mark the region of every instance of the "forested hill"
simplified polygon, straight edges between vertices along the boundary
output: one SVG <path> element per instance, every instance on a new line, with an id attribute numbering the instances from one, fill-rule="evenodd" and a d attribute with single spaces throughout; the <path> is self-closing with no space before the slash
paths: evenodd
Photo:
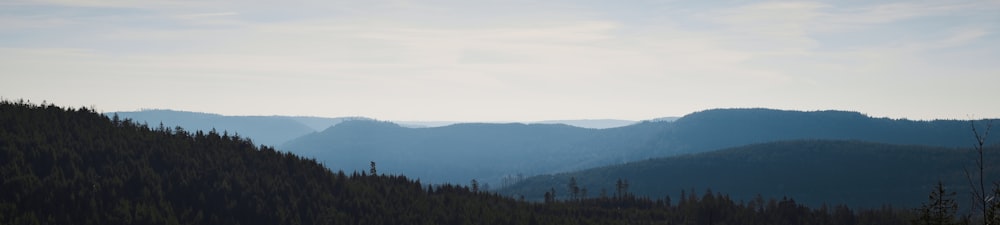
<path id="1" fill-rule="evenodd" d="M 628 126 L 608 129 L 587 129 L 562 125 L 524 124 L 461 124 L 431 128 L 407 128 L 389 122 L 369 121 L 352 121 L 290 141 L 280 148 L 335 165 L 334 169 L 362 169 L 367 161 L 383 163 L 389 172 L 406 174 L 431 182 L 465 183 L 472 179 L 486 181 L 496 188 L 498 183 L 508 184 L 511 177 L 573 171 L 646 159 L 709 151 L 752 144 L 776 141 L 809 139 L 854 140 L 895 144 L 952 147 L 968 147 L 974 143 L 968 121 L 918 121 L 869 117 L 857 112 L 831 111 L 802 112 L 765 109 L 718 109 L 694 113 L 673 121 L 647 121 Z"/>
<path id="2" fill-rule="evenodd" d="M 803 203 L 817 207 L 823 204 L 843 204 L 856 208 L 876 208 L 886 204 L 905 207 L 917 207 L 925 200 L 929 189 L 940 180 L 959 195 L 958 199 L 968 199 L 968 182 L 964 172 L 966 168 L 973 169 L 975 163 L 972 148 L 961 149 L 848 141 L 803 140 L 766 143 L 704 153 L 648 160 L 569 173 L 532 177 L 500 192 L 511 195 L 525 195 L 532 199 L 542 199 L 542 194 L 553 188 L 564 193 L 570 179 L 575 178 L 581 188 L 587 188 L 591 194 L 616 192 L 616 183 L 620 178 L 629 182 L 628 190 L 640 196 L 678 195 L 682 190 L 702 192 L 707 189 L 730 194 L 734 200 L 752 201 L 759 194 L 766 198 L 792 197 Z M 994 146 L 985 152 L 987 166 L 1000 161 L 1000 146 Z M 986 176 L 990 183 L 1000 177 L 1000 167 L 988 166 Z"/>
<path id="3" fill-rule="evenodd" d="M 3 101 L 0 105 L 0 211 L 0 224 L 368 224 L 679 224 L 683 223 L 766 224 L 905 224 L 914 217 L 909 210 L 880 209 L 855 212 L 843 206 L 814 210 L 798 204 L 792 199 L 772 199 L 750 204 L 737 203 L 724 194 L 708 193 L 701 197 L 691 195 L 674 203 L 668 199 L 648 199 L 625 195 L 618 197 L 542 203 L 531 203 L 480 192 L 477 185 L 469 187 L 448 185 L 426 186 L 401 176 L 376 175 L 377 171 L 346 174 L 332 172 L 316 161 L 258 146 L 241 137 L 158 127 L 153 129 L 127 120 L 110 119 L 89 109 L 65 109 L 55 106 Z"/>
<path id="4" fill-rule="evenodd" d="M 675 121 L 663 134 L 663 148 L 685 153 L 699 152 L 739 146 L 748 144 L 787 140 L 816 139 L 845 140 L 857 140 L 893 144 L 939 146 L 944 147 L 970 147 L 975 140 L 971 130 L 969 121 L 951 120 L 918 121 L 902 119 L 874 118 L 857 112 L 839 111 L 814 111 L 810 112 L 766 109 L 717 109 L 698 112 L 687 115 Z M 978 123 L 985 124 L 985 120 Z"/>

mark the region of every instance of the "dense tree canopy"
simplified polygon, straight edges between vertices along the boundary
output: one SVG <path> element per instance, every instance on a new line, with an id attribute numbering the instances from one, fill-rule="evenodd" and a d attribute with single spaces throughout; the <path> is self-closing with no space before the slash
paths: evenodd
<path id="1" fill-rule="evenodd" d="M 527 199 L 543 199 L 543 193 L 551 187 L 564 187 L 574 178 L 579 188 L 616 190 L 624 178 L 632 183 L 630 190 L 636 195 L 656 197 L 668 194 L 675 195 L 681 190 L 710 188 L 730 195 L 737 201 L 748 201 L 759 195 L 768 198 L 790 197 L 812 207 L 818 207 L 824 204 L 844 204 L 854 208 L 878 208 L 885 204 L 908 208 L 920 206 L 927 193 L 938 180 L 958 191 L 957 198 L 963 200 L 969 199 L 969 181 L 965 175 L 966 169 L 972 169 L 974 152 L 970 149 L 875 143 L 871 142 L 832 140 L 799 140 L 756 144 L 710 152 L 646 160 L 567 173 L 531 177 L 498 191 L 511 196 L 525 195 Z M 985 161 L 991 165 L 1000 162 L 1000 146 L 985 147 Z M 984 171 L 986 184 L 991 184 L 1000 178 L 1000 167 L 987 165 Z"/>
<path id="2" fill-rule="evenodd" d="M 227 133 L 207 132 L 189 132 L 182 129 L 158 126 L 152 127 L 94 113 L 93 109 L 67 109 L 51 105 L 3 101 L 0 107 L 0 224 L 905 224 L 913 217 L 909 211 L 885 207 L 872 210 L 856 211 L 840 206 L 811 209 L 791 199 L 757 199 L 747 202 L 737 202 L 724 194 L 707 191 L 685 193 L 674 203 L 670 198 L 658 199 L 636 197 L 623 189 L 620 195 L 535 203 L 472 190 L 460 185 L 425 185 L 402 176 L 376 174 L 333 172 L 317 161 L 282 152 Z"/>

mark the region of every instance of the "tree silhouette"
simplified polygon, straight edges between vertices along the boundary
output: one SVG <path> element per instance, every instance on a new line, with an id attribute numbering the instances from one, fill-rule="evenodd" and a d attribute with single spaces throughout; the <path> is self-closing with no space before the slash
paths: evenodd
<path id="1" fill-rule="evenodd" d="M 577 181 L 575 177 L 571 177 L 568 184 L 568 191 L 570 192 L 570 196 L 572 200 L 578 200 L 579 198 L 580 191 L 580 187 L 578 186 Z"/>
<path id="2" fill-rule="evenodd" d="M 627 180 L 624 180 L 620 178 L 616 181 L 616 191 L 619 198 L 623 198 L 627 195 L 629 184 Z"/>
<path id="3" fill-rule="evenodd" d="M 954 225 L 959 224 L 955 215 L 958 209 L 958 205 L 953 198 L 956 194 L 954 191 L 950 192 L 946 191 L 943 183 L 939 181 L 932 192 L 929 194 L 928 201 L 925 203 L 918 209 L 919 219 L 913 222 L 917 225 Z"/>
<path id="4" fill-rule="evenodd" d="M 966 169 L 965 173 L 970 185 L 974 203 L 972 209 L 974 211 L 978 209 L 982 215 L 982 222 L 986 225 L 996 225 L 997 215 L 998 212 L 996 207 L 992 207 L 993 202 L 998 195 L 989 196 L 985 184 L 985 173 L 984 150 L 992 125 L 992 120 L 987 121 L 985 127 L 985 131 L 980 133 L 976 125 L 975 120 L 970 120 L 970 126 L 976 141 L 974 147 L 978 157 L 976 158 L 975 167 L 978 173 L 974 175 Z M 974 178 L 974 176 L 978 176 L 978 180 Z"/>

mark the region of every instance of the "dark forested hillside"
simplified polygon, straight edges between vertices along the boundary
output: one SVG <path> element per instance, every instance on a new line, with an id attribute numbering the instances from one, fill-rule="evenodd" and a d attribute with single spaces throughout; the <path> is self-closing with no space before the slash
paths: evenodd
<path id="1" fill-rule="evenodd" d="M 751 201 L 759 194 L 766 198 L 792 197 L 807 205 L 818 206 L 824 203 L 843 204 L 854 207 L 877 208 L 884 204 L 909 207 L 919 206 L 927 192 L 939 180 L 960 194 L 960 199 L 968 199 L 968 181 L 963 170 L 975 166 L 971 149 L 882 144 L 856 141 L 837 141 L 805 140 L 759 144 L 705 153 L 656 159 L 562 174 L 532 177 L 501 192 L 512 195 L 525 195 L 535 199 L 541 199 L 543 193 L 553 187 L 563 188 L 573 176 L 581 187 L 585 187 L 592 191 L 599 190 L 615 191 L 618 178 L 630 181 L 629 191 L 642 196 L 663 196 L 668 194 L 677 195 L 683 190 L 703 191 L 707 189 L 728 193 L 736 200 Z M 1000 161 L 1000 148 L 995 147 L 986 150 L 986 164 L 993 165 Z M 986 177 L 990 179 L 1000 177 L 1000 167 L 989 166 Z"/>
<path id="2" fill-rule="evenodd" d="M 907 224 L 914 216 L 907 210 L 881 209 L 856 211 L 840 206 L 829 208 L 810 209 L 791 199 L 767 199 L 746 204 L 734 201 L 725 194 L 707 192 L 702 195 L 685 195 L 677 200 L 637 198 L 627 194 L 614 197 L 532 203 L 480 192 L 479 186 L 425 185 L 401 176 L 380 175 L 373 166 L 368 173 L 333 173 L 317 161 L 281 152 L 266 146 L 256 146 L 248 139 L 212 132 L 189 132 L 182 129 L 148 126 L 97 114 L 93 109 L 66 109 L 54 106 L 2 101 L 0 108 L 0 224 L 373 224 L 726 224 Z"/>
<path id="3" fill-rule="evenodd" d="M 340 124 L 322 132 L 308 135 L 282 145 L 283 149 L 324 161 L 348 170 L 363 168 L 368 161 L 382 162 L 391 173 L 403 173 L 432 182 L 466 182 L 472 179 L 486 180 L 495 188 L 498 181 L 506 185 L 505 177 L 565 172 L 654 158 L 709 151 L 758 143 L 787 140 L 817 139 L 854 140 L 898 144 L 950 147 L 969 147 L 973 141 L 968 121 L 919 121 L 872 118 L 856 112 L 830 111 L 805 112 L 762 109 L 720 109 L 694 113 L 673 121 L 647 121 L 623 127 L 604 129 L 587 129 L 562 125 L 522 124 L 461 124 L 431 128 L 406 128 L 388 122 L 362 121 Z"/>

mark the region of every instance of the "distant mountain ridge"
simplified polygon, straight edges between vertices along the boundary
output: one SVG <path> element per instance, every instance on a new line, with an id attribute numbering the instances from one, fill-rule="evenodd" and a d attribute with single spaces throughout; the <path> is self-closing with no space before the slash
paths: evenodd
<path id="1" fill-rule="evenodd" d="M 208 131 L 214 129 L 220 132 L 238 133 L 242 136 L 249 137 L 258 144 L 277 146 L 285 142 L 304 135 L 322 130 L 346 120 L 371 120 L 363 117 L 349 117 L 331 118 L 296 116 L 226 116 L 217 114 L 158 109 L 147 109 L 133 112 L 113 112 L 104 114 L 111 116 L 116 114 L 123 119 L 127 118 L 141 123 L 145 122 L 152 126 L 157 126 L 162 123 L 166 127 L 173 128 L 178 126 L 191 131 L 197 130 Z"/>
<path id="2" fill-rule="evenodd" d="M 616 128 L 631 125 L 636 123 L 639 121 L 612 119 L 579 119 L 575 120 L 548 120 L 524 122 L 469 122 L 447 121 L 391 121 L 404 127 L 413 128 L 423 128 L 440 127 L 458 124 L 473 123 L 486 123 L 495 124 L 514 123 L 537 124 L 562 124 L 581 128 L 600 129 Z M 654 119 L 655 120 L 659 120 L 664 119 L 669 120 L 677 117 L 665 117 Z"/>
<path id="3" fill-rule="evenodd" d="M 337 169 L 351 170 L 363 168 L 371 161 L 375 161 L 397 173 L 402 173 L 431 182 L 465 183 L 472 179 L 480 179 L 495 184 L 514 174 L 530 175 L 565 172 L 621 163 L 776 141 L 810 139 L 853 140 L 894 144 L 952 147 L 968 147 L 973 141 L 968 121 L 947 120 L 918 121 L 869 117 L 857 112 L 835 111 L 818 111 L 810 112 L 764 109 L 718 109 L 693 113 L 673 121 L 646 121 L 623 127 L 603 129 L 588 129 L 563 125 L 521 124 L 461 124 L 430 128 L 407 128 L 387 122 L 355 121 L 340 124 L 322 132 L 307 135 L 282 145 L 282 149 L 346 167 Z"/>
<path id="4" fill-rule="evenodd" d="M 963 170 L 974 165 L 973 152 L 969 149 L 907 145 L 898 145 L 853 141 L 801 140 L 757 144 L 710 152 L 654 159 L 554 175 L 543 175 L 529 178 L 499 192 L 512 196 L 525 196 L 531 199 L 542 199 L 542 193 L 554 188 L 565 197 L 567 183 L 572 176 L 582 188 L 590 189 L 589 193 L 614 192 L 617 179 L 624 179 L 630 183 L 629 192 L 642 196 L 678 196 L 682 190 L 704 194 L 706 189 L 730 194 L 734 200 L 751 201 L 759 194 L 766 198 L 794 197 L 798 202 L 817 207 L 823 204 L 844 204 L 854 208 L 877 208 L 885 204 L 906 207 L 917 207 L 938 180 L 945 182 L 949 189 L 961 193 L 956 199 L 968 199 L 968 183 Z M 986 152 L 986 162 L 1000 162 L 1000 145 L 995 145 Z M 994 182 L 1000 173 L 1000 167 L 988 166 L 986 176 Z"/>
<path id="5" fill-rule="evenodd" d="M 167 127 L 173 128 L 179 126 L 185 129 L 208 131 L 215 129 L 220 132 L 225 131 L 252 138 L 256 143 L 272 146 L 278 146 L 290 140 L 310 133 L 322 131 L 341 122 L 349 120 L 375 120 L 367 117 L 331 117 L 295 116 L 231 116 L 209 113 L 162 109 L 145 109 L 137 111 L 127 111 L 104 113 L 109 116 L 116 114 L 123 118 L 127 118 L 140 122 L 145 122 L 153 126 L 157 126 L 161 123 Z M 608 119 L 583 119 L 581 120 L 558 120 L 530 122 L 545 124 L 564 124 L 583 128 L 604 129 L 624 126 L 636 123 L 636 121 Z M 405 127 L 415 128 L 439 127 L 469 122 L 435 121 L 400 121 L 395 123 Z"/>
<path id="6" fill-rule="evenodd" d="M 622 127 L 630 125 L 637 123 L 637 121 L 626 120 L 610 119 L 582 119 L 578 120 L 549 120 L 533 122 L 531 123 L 546 124 L 564 124 L 583 128 L 600 129 L 606 129 L 613 128 Z"/>
<path id="7" fill-rule="evenodd" d="M 784 140 L 809 139 L 859 140 L 895 144 L 909 144 L 954 147 L 968 147 L 974 140 L 970 128 L 970 121 L 950 120 L 916 121 L 904 119 L 873 118 L 858 112 L 830 110 L 805 112 L 801 111 L 751 108 L 747 109 L 719 109 L 707 110 L 690 114 L 676 120 L 665 133 L 664 148 L 674 149 L 683 153 L 698 152 L 740 146 L 747 144 Z"/>
<path id="8" fill-rule="evenodd" d="M 562 169 L 560 161 L 567 160 L 552 154 L 569 157 L 576 161 L 586 160 L 591 157 L 572 153 L 573 143 L 579 143 L 593 136 L 596 130 L 576 127 L 560 124 L 521 124 L 517 123 L 501 124 L 469 123 L 427 128 L 407 128 L 391 122 L 358 120 L 344 122 L 321 132 L 304 136 L 289 142 L 279 148 L 319 160 L 330 165 L 337 165 L 353 169 L 365 168 L 371 160 L 377 162 L 383 171 L 418 177 L 425 181 L 463 183 L 473 178 L 487 179 L 491 178 L 498 179 L 501 175 L 519 172 L 536 172 Z M 523 158 L 532 158 L 532 160 L 518 160 Z M 547 164 L 533 164 L 547 161 Z"/>

